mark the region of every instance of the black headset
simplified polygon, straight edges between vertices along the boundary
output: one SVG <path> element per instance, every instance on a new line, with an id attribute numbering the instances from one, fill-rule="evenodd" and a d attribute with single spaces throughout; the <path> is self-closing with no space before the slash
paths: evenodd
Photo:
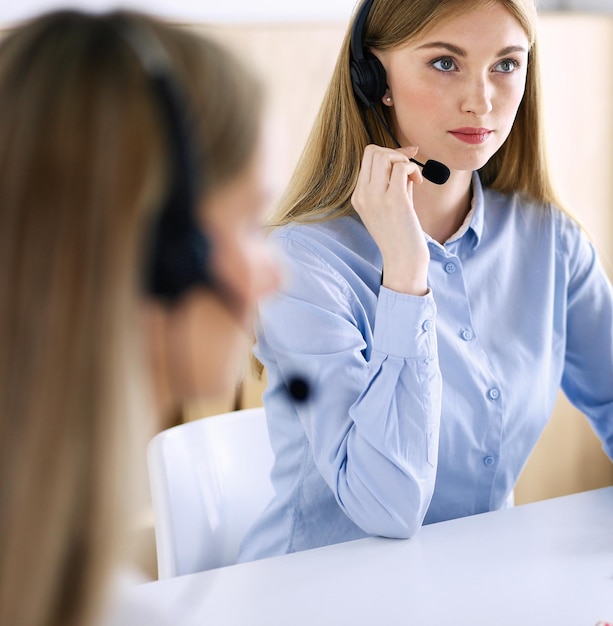
<path id="1" fill-rule="evenodd" d="M 377 57 L 369 51 L 364 49 L 363 40 L 365 25 L 374 0 L 366 0 L 360 7 L 353 23 L 351 32 L 350 47 L 351 53 L 350 70 L 353 89 L 358 99 L 365 107 L 370 108 L 380 101 L 387 89 L 386 74 L 384 67 Z"/>
<path id="2" fill-rule="evenodd" d="M 211 244 L 198 222 L 197 213 L 198 192 L 197 177 L 203 174 L 197 170 L 195 147 L 191 140 L 185 99 L 173 75 L 170 60 L 162 45 L 150 30 L 130 21 L 122 21 L 120 32 L 140 61 L 150 84 L 166 136 L 169 168 L 169 179 L 166 195 L 151 230 L 145 261 L 144 274 L 144 285 L 147 294 L 169 304 L 176 302 L 181 296 L 194 287 L 216 287 L 210 264 Z"/>

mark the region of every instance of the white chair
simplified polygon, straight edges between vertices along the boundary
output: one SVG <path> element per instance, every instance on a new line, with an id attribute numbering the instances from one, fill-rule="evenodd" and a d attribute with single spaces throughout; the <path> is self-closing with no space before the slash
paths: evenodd
<path id="1" fill-rule="evenodd" d="M 159 579 L 220 567 L 235 563 L 240 543 L 247 529 L 263 510 L 273 494 L 270 472 L 273 462 L 264 409 L 257 408 L 237 411 L 205 418 L 170 428 L 158 434 L 149 442 L 147 458 L 154 517 Z"/>

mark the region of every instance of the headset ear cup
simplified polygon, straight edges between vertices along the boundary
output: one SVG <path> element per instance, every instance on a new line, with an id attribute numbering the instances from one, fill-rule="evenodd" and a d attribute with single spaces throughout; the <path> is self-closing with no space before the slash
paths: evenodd
<path id="1" fill-rule="evenodd" d="M 363 59 L 352 60 L 350 69 L 352 82 L 355 93 L 365 106 L 369 107 L 379 102 L 384 95 L 387 88 L 386 73 L 384 68 L 380 61 L 374 54 L 367 52 Z"/>
<path id="2" fill-rule="evenodd" d="M 150 260 L 148 264 L 147 291 L 150 295 L 168 302 L 176 301 L 186 292 L 196 286 L 213 287 L 214 283 L 210 268 L 211 264 L 211 243 L 192 216 L 186 213 L 182 206 L 164 209 L 154 229 L 151 245 Z"/>

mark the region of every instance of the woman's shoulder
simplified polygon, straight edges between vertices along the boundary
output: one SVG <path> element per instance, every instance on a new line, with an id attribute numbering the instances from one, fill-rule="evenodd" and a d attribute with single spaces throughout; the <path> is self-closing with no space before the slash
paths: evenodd
<path id="1" fill-rule="evenodd" d="M 510 216 L 519 216 L 524 221 L 537 221 L 541 224 L 546 221 L 559 228 L 569 228 L 574 231 L 581 230 L 581 225 L 575 216 L 565 208 L 551 202 L 539 201 L 520 191 L 505 193 L 489 188 L 483 188 L 484 204 L 487 210 L 494 211 L 499 210 Z"/>
<path id="2" fill-rule="evenodd" d="M 351 235 L 355 236 L 365 230 L 361 221 L 357 215 L 348 215 L 308 221 L 293 221 L 271 229 L 271 238 L 286 238 L 300 240 L 318 240 L 328 238 L 332 238 L 336 239 L 340 236 L 344 236 Z"/>
<path id="3" fill-rule="evenodd" d="M 582 249 L 588 252 L 592 246 L 587 231 L 578 218 L 565 208 L 552 203 L 537 201 L 520 192 L 505 194 L 492 189 L 484 189 L 485 220 L 498 221 L 522 236 L 526 241 L 532 238 L 541 246 L 549 239 L 559 256 L 565 257 L 572 256 Z"/>
<path id="4" fill-rule="evenodd" d="M 325 258 L 336 257 L 345 257 L 353 251 L 359 250 L 361 256 L 371 257 L 379 252 L 372 238 L 357 215 L 349 215 L 322 220 L 307 222 L 293 222 L 274 228 L 270 235 L 271 239 L 283 248 L 295 250 L 300 247 L 311 253 Z"/>

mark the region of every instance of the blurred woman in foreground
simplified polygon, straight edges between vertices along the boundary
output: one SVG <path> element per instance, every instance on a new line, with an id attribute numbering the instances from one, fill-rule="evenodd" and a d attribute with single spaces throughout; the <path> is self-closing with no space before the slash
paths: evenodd
<path id="1" fill-rule="evenodd" d="M 34 19 L 5 36 L 0 48 L 0 411 L 0 623 L 20 626 L 155 623 L 161 616 L 138 607 L 124 607 L 115 595 L 115 618 L 109 604 L 122 545 L 144 460 L 144 444 L 156 428 L 151 415 L 165 416 L 186 399 L 227 392 L 243 357 L 256 300 L 277 287 L 278 274 L 260 230 L 264 202 L 258 166 L 260 88 L 238 62 L 212 42 L 143 16 L 119 12 L 98 17 L 74 12 L 59 12 Z"/>

